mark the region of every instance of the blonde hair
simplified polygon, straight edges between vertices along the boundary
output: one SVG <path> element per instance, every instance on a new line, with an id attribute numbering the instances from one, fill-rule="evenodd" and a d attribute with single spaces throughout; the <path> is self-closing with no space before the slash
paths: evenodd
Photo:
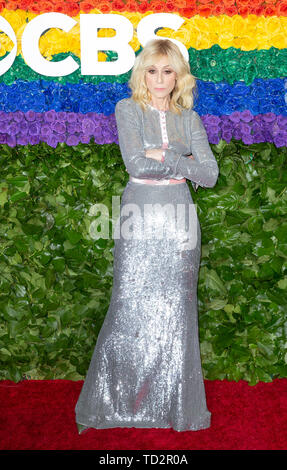
<path id="1" fill-rule="evenodd" d="M 145 110 L 147 105 L 151 100 L 151 95 L 147 87 L 145 80 L 145 73 L 148 68 L 156 62 L 156 60 L 163 56 L 167 56 L 169 60 L 169 64 L 177 74 L 177 79 L 173 90 L 170 97 L 170 111 L 180 115 L 182 110 L 192 108 L 194 103 L 194 92 L 196 92 L 196 78 L 190 72 L 190 68 L 189 64 L 185 59 L 177 45 L 168 39 L 151 39 L 146 45 L 136 58 L 128 85 L 132 91 L 132 98 L 139 103 L 142 109 Z"/>

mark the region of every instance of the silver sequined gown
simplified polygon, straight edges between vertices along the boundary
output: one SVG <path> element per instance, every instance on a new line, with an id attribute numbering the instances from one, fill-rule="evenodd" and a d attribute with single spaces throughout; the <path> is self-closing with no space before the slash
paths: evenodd
<path id="1" fill-rule="evenodd" d="M 128 181 L 121 199 L 121 211 L 115 232 L 113 289 L 109 308 L 99 334 L 84 384 L 75 409 L 77 423 L 98 429 L 120 427 L 155 428 L 172 428 L 177 431 L 205 429 L 209 427 L 211 414 L 207 408 L 201 364 L 198 331 L 197 286 L 201 247 L 201 231 L 192 197 L 187 183 L 156 185 Z M 160 121 L 161 112 L 149 105 L 145 112 L 131 97 L 118 102 L 116 106 L 116 117 L 120 149 L 128 173 L 136 178 L 151 179 L 188 178 L 194 186 L 214 187 L 218 177 L 218 166 L 208 142 L 205 129 L 198 114 L 192 110 L 184 110 L 180 116 L 168 111 L 164 113 L 167 134 L 169 143 L 164 163 L 145 157 L 145 150 L 162 147 L 162 128 Z M 172 211 L 165 211 L 159 207 L 175 208 L 185 209 L 184 225 L 172 225 L 170 216 Z M 194 155 L 194 160 L 186 157 L 190 154 Z M 162 227 L 162 231 L 153 231 Z"/>

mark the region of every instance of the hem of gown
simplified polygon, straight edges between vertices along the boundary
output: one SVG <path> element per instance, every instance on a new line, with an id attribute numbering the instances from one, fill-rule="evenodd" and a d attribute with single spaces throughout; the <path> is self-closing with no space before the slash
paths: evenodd
<path id="1" fill-rule="evenodd" d="M 180 429 L 182 428 L 177 428 L 169 424 L 164 423 L 160 424 L 152 422 L 146 422 L 142 421 L 136 422 L 124 421 L 111 421 L 107 420 L 101 424 L 95 424 L 87 419 L 77 419 L 76 423 L 83 426 L 87 428 L 101 429 L 116 428 L 142 428 L 165 429 L 172 429 L 178 432 L 192 431 L 196 431 L 206 429 L 211 426 L 211 413 L 208 413 L 207 415 L 199 420 L 198 423 L 188 428 Z"/>

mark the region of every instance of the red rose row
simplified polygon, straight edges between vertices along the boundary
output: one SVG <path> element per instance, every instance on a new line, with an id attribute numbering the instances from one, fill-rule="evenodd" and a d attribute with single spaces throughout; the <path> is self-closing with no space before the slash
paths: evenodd
<path id="1" fill-rule="evenodd" d="M 72 17 L 77 15 L 80 11 L 87 13 L 94 9 L 98 9 L 103 13 L 107 13 L 111 11 L 124 12 L 124 11 L 145 13 L 147 11 L 158 13 L 178 12 L 181 16 L 189 18 L 196 15 L 200 15 L 205 17 L 216 16 L 224 14 L 229 16 L 238 15 L 245 17 L 251 14 L 259 16 L 287 16 L 287 0 L 150 0 L 152 1 L 144 0 L 140 1 L 134 0 L 85 0 L 81 1 L 69 0 L 43 0 L 36 2 L 33 0 L 0 0 L 0 7 L 1 11 L 5 8 L 11 10 L 21 9 L 30 11 L 35 13 L 54 12 L 60 12 L 68 15 Z"/>

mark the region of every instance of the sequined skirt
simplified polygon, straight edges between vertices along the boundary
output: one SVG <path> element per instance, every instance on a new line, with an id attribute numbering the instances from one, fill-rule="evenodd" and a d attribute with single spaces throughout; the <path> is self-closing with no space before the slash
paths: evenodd
<path id="1" fill-rule="evenodd" d="M 211 414 L 207 408 L 200 354 L 198 328 L 197 287 L 201 247 L 201 232 L 195 206 L 187 183 L 170 185 L 146 185 L 129 181 L 122 195 L 120 215 L 115 230 L 113 289 L 109 308 L 99 334 L 86 377 L 75 410 L 77 423 L 98 429 L 121 427 L 152 428 L 172 428 L 177 431 L 206 429 L 210 426 Z"/>

